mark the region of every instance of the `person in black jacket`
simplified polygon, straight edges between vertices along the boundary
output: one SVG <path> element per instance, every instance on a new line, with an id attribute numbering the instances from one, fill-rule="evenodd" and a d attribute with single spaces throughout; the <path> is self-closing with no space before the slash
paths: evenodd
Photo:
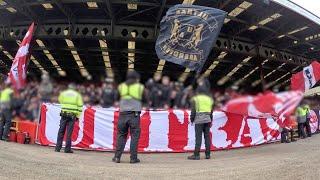
<path id="1" fill-rule="evenodd" d="M 168 109 L 170 107 L 171 103 L 171 95 L 172 89 L 170 85 L 170 78 L 167 76 L 163 76 L 162 79 L 161 89 L 160 104 L 161 108 Z"/>
<path id="2" fill-rule="evenodd" d="M 108 108 L 114 106 L 118 98 L 118 93 L 116 89 L 114 88 L 113 83 L 114 83 L 112 78 L 106 78 L 102 88 L 101 106 L 104 108 Z"/>

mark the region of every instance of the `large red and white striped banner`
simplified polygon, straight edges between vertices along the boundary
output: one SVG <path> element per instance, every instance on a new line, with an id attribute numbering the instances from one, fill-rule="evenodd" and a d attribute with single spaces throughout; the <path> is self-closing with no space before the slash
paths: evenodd
<path id="1" fill-rule="evenodd" d="M 302 92 L 289 91 L 281 93 L 267 93 L 262 95 L 242 97 L 228 102 L 223 111 L 217 111 L 213 112 L 213 121 L 211 129 L 212 144 L 211 149 L 227 149 L 252 146 L 275 141 L 279 139 L 280 129 L 286 126 L 284 120 L 289 117 L 299 103 L 302 98 Z M 142 111 L 141 116 L 141 137 L 139 143 L 139 152 L 182 152 L 194 149 L 195 139 L 194 128 L 189 122 L 190 111 L 186 110 L 165 110 L 161 111 Z M 85 107 L 79 121 L 76 123 L 74 132 L 72 137 L 73 147 L 78 148 L 100 150 L 114 150 L 116 145 L 117 131 L 117 126 L 119 114 L 118 109 L 107 109 L 96 107 Z M 51 104 L 43 104 L 41 110 L 41 121 L 39 131 L 39 143 L 43 145 L 54 145 L 56 142 L 60 118 L 60 109 L 59 105 Z M 318 128 L 318 119 L 312 119 L 311 124 L 315 132 Z M 131 144 L 127 143 L 126 147 L 127 151 Z M 314 112 L 313 117 L 316 117 Z"/>
<path id="2" fill-rule="evenodd" d="M 139 143 L 139 152 L 182 152 L 194 149 L 195 138 L 194 129 L 189 122 L 189 111 L 185 110 L 168 110 L 164 111 L 143 111 L 141 114 L 141 137 Z M 272 118 L 252 118 L 236 114 L 217 111 L 213 113 L 213 123 L 211 128 L 212 142 L 211 150 L 222 149 L 227 149 L 252 146 L 275 141 L 279 139 L 280 131 L 280 127 L 276 120 Z M 119 112 L 114 109 L 107 109 L 91 107 L 85 107 L 80 119 L 76 124 L 72 138 L 72 144 L 74 148 L 112 151 L 115 150 L 117 133 L 116 129 L 119 115 Z M 60 109 L 59 105 L 49 104 L 43 104 L 41 110 L 41 121 L 39 131 L 39 143 L 42 145 L 54 145 L 56 142 L 60 118 Z M 127 151 L 130 146 L 129 141 L 126 146 Z"/>

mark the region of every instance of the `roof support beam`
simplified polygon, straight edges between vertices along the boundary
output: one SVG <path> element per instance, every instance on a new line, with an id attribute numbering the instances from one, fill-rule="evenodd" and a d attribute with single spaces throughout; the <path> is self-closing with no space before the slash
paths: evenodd
<path id="1" fill-rule="evenodd" d="M 233 0 L 226 0 L 222 3 L 221 4 L 219 7 L 219 9 L 223 9 Z"/>
<path id="2" fill-rule="evenodd" d="M 162 3 L 159 11 L 157 16 L 155 28 L 154 33 L 156 37 L 157 35 L 158 29 L 158 25 L 160 22 L 162 16 L 163 10 L 164 12 L 166 1 L 168 0 L 162 0 Z"/>
<path id="3" fill-rule="evenodd" d="M 143 13 L 154 9 L 158 8 L 158 6 L 153 6 L 155 7 L 152 7 L 139 11 L 133 13 L 127 16 L 120 18 L 119 21 L 120 22 L 130 17 L 132 17 Z"/>
<path id="4" fill-rule="evenodd" d="M 74 15 L 70 9 L 66 7 L 62 4 L 61 0 L 52 0 L 57 6 L 63 14 L 67 17 L 70 24 L 75 24 L 76 20 Z"/>
<path id="5" fill-rule="evenodd" d="M 301 56 L 297 56 L 283 51 L 279 51 L 273 48 L 266 47 L 262 45 L 257 46 L 256 44 L 246 42 L 238 40 L 231 40 L 223 37 L 219 37 L 214 47 L 222 51 L 234 52 L 246 55 L 256 56 L 257 52 L 252 49 L 258 48 L 262 58 L 268 58 L 276 60 L 280 62 L 285 62 L 289 64 L 293 64 L 303 66 L 311 61 Z M 124 28 L 129 32 L 136 30 L 138 35 L 135 37 L 135 41 L 140 41 L 155 42 L 156 38 L 153 33 L 155 28 L 151 27 L 127 26 L 116 25 L 114 28 L 115 30 L 114 34 L 107 33 L 103 36 L 99 33 L 94 35 L 89 32 L 85 35 L 81 33 L 83 29 L 87 28 L 90 29 L 96 28 L 101 32 L 105 27 L 110 31 L 111 25 L 91 24 L 75 24 L 74 28 L 79 28 L 80 33 L 76 34 L 72 34 L 70 38 L 89 38 L 100 39 L 113 40 L 122 40 L 127 41 L 131 39 L 131 36 L 123 36 L 121 33 Z M 15 36 L 10 36 L 10 31 L 13 30 L 15 31 L 18 30 L 22 33 L 23 30 L 28 28 L 28 26 L 18 26 L 14 27 L 8 27 L 4 28 L 4 36 L 0 36 L 0 40 L 19 40 L 23 38 L 23 36 L 21 33 Z M 35 35 L 35 38 L 56 38 L 64 40 L 65 36 L 62 34 L 58 34 L 54 33 L 50 34 L 41 31 Z M 70 24 L 60 24 L 58 25 L 43 25 L 42 28 L 47 29 L 51 28 L 54 30 L 59 28 L 64 29 Z M 150 35 L 146 38 L 142 37 L 141 35 L 143 31 L 148 32 Z"/>

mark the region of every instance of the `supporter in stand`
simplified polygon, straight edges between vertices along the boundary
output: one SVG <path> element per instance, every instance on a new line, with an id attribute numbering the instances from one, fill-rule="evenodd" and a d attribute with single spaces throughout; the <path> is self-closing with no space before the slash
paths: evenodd
<path id="1" fill-rule="evenodd" d="M 162 104 L 161 103 L 162 91 L 160 82 L 161 78 L 161 74 L 156 72 L 152 80 L 149 80 L 147 85 L 148 87 L 149 95 L 149 103 L 148 103 L 151 108 L 155 108 L 155 109 L 159 108 L 163 108 Z"/>
<path id="2" fill-rule="evenodd" d="M 150 80 L 149 78 L 145 84 L 145 90 L 149 91 L 148 92 L 147 96 L 148 100 L 146 103 L 148 107 L 149 107 L 153 108 L 152 99 L 153 99 L 152 97 L 153 93 L 152 95 L 152 90 L 154 85 L 154 81 L 151 77 Z"/>
<path id="3" fill-rule="evenodd" d="M 25 99 L 22 97 L 25 97 L 22 91 L 17 92 L 19 93 L 14 93 L 12 101 L 12 104 L 13 116 L 19 116 L 21 117 L 23 113 L 22 110 L 23 105 L 24 107 Z"/>
<path id="4" fill-rule="evenodd" d="M 170 86 L 170 78 L 167 76 L 163 76 L 162 79 L 161 90 L 160 103 L 160 107 L 165 108 L 163 109 L 167 109 L 169 108 L 171 103 L 170 102 L 171 95 L 172 89 Z"/>
<path id="5" fill-rule="evenodd" d="M 113 83 L 114 83 L 112 78 L 106 78 L 105 81 L 102 86 L 101 107 L 108 108 L 116 105 L 118 103 L 116 103 L 118 98 L 118 94 L 115 88 L 114 87 Z"/>
<path id="6" fill-rule="evenodd" d="M 53 86 L 49 77 L 48 73 L 44 73 L 41 77 L 41 82 L 39 88 L 39 92 L 41 99 L 42 102 L 50 102 L 51 100 L 51 99 L 53 92 Z"/>
<path id="7" fill-rule="evenodd" d="M 174 85 L 174 90 L 173 88 L 171 99 L 172 97 L 172 102 L 173 108 L 178 108 L 180 109 L 185 108 L 186 104 L 184 100 L 183 102 L 184 93 L 182 87 L 183 87 L 182 83 L 180 83 L 176 82 Z"/>
<path id="8" fill-rule="evenodd" d="M 181 103 L 181 107 L 186 108 L 190 108 L 190 103 L 189 99 L 193 96 L 193 90 L 191 85 L 187 86 L 187 87 L 183 89 L 182 94 L 181 102 L 179 103 Z"/>

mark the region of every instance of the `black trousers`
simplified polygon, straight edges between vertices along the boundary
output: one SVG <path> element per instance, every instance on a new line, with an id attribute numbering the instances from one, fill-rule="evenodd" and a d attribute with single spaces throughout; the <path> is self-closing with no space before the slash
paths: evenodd
<path id="1" fill-rule="evenodd" d="M 60 127 L 58 133 L 57 139 L 56 150 L 61 150 L 64 136 L 67 128 L 67 133 L 66 142 L 65 151 L 70 151 L 71 149 L 71 138 L 74 127 L 75 119 L 77 119 L 73 116 L 69 116 L 63 115 L 61 117 L 60 123 Z"/>
<path id="2" fill-rule="evenodd" d="M 205 144 L 206 152 L 205 150 L 206 155 L 210 155 L 210 148 L 211 144 L 210 131 L 211 123 L 204 123 L 200 124 L 195 124 L 195 139 L 196 143 L 195 144 L 195 148 L 194 155 L 199 156 L 202 142 L 202 134 L 204 134 Z"/>
<path id="3" fill-rule="evenodd" d="M 300 138 L 305 138 L 306 136 L 305 129 L 304 131 L 305 123 L 298 123 L 298 134 Z"/>
<path id="4" fill-rule="evenodd" d="M 281 143 L 283 143 L 287 141 L 288 141 L 289 137 L 289 133 L 290 131 L 291 138 L 291 142 L 295 140 L 294 139 L 293 135 L 294 131 L 292 129 L 288 129 L 284 128 L 283 129 L 281 133 Z"/>
<path id="5" fill-rule="evenodd" d="M 126 143 L 129 130 L 130 130 L 131 137 L 130 152 L 131 156 L 129 157 L 132 159 L 137 159 L 138 142 L 140 137 L 140 130 L 141 132 L 140 125 L 140 112 L 120 112 L 119 120 L 117 130 L 118 128 L 117 137 L 117 143 L 115 155 L 116 158 L 121 158 L 121 156 L 124 150 Z"/>
<path id="6" fill-rule="evenodd" d="M 306 122 L 304 123 L 304 127 L 305 126 L 308 137 L 311 137 L 311 131 L 310 122 L 310 118 L 307 118 Z"/>
<path id="7" fill-rule="evenodd" d="M 8 139 L 8 135 L 10 131 L 12 119 L 12 114 L 11 110 L 7 109 L 3 109 L 5 110 L 2 110 L 1 114 L 0 129 L 0 138 L 4 140 L 7 140 Z"/>

